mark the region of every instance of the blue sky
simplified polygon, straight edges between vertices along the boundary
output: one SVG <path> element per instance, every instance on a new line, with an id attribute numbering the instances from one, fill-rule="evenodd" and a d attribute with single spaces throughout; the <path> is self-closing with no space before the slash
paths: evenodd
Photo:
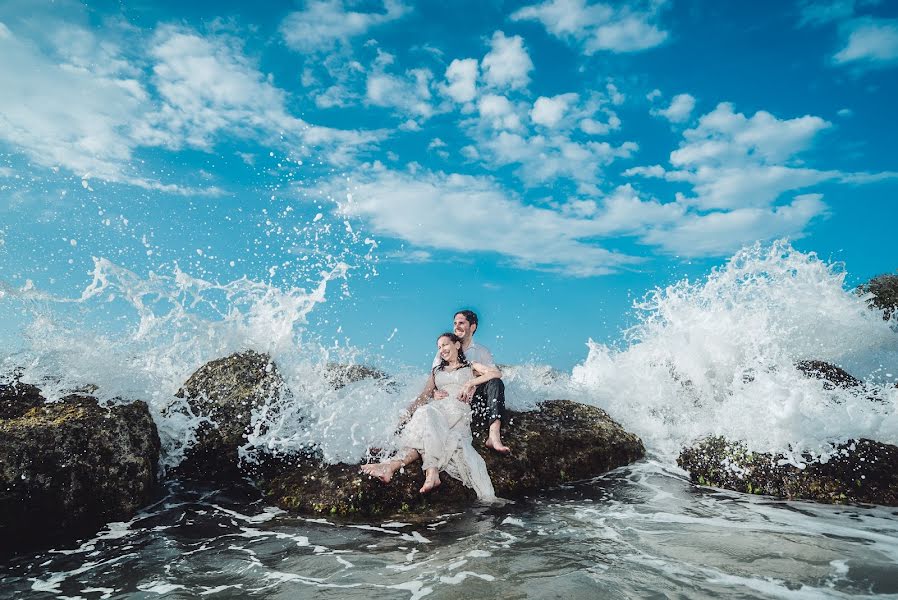
<path id="1" fill-rule="evenodd" d="M 318 0 L 292 3 L 198 2 L 41 2 L 0 1 L 0 280 L 13 287 L 27 285 L 75 298 L 89 282 L 94 257 L 105 257 L 143 277 L 180 269 L 196 277 L 224 283 L 244 276 L 282 287 L 314 285 L 323 271 L 343 260 L 353 267 L 312 318 L 314 331 L 408 364 L 428 364 L 435 334 L 449 326 L 455 308 L 474 307 L 484 320 L 479 336 L 502 362 L 536 361 L 566 368 L 585 358 L 587 338 L 612 342 L 632 319 L 629 306 L 650 288 L 705 274 L 745 244 L 788 237 L 798 249 L 846 263 L 850 285 L 897 267 L 893 207 L 898 177 L 893 141 L 898 138 L 898 5 L 887 2 L 588 2 L 584 0 L 444 2 Z M 14 329 L 15 313 L 5 314 L 7 332 Z"/>

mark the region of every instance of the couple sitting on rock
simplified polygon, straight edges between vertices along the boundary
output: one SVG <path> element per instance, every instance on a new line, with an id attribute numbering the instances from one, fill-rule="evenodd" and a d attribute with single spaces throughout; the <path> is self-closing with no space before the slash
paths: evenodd
<path id="1" fill-rule="evenodd" d="M 423 391 L 408 408 L 407 422 L 400 435 L 402 449 L 390 460 L 362 466 L 362 471 L 386 483 L 390 481 L 396 471 L 420 458 L 426 479 L 419 492 L 426 493 L 440 485 L 440 471 L 444 471 L 474 490 L 480 500 L 495 500 L 495 494 L 484 460 L 472 446 L 471 422 L 488 424 L 489 432 L 485 445 L 498 453 L 507 454 L 511 450 L 502 443 L 500 430 L 504 413 L 504 383 L 489 350 L 472 339 L 479 323 L 474 311 L 464 310 L 454 314 L 454 331 L 441 334 L 437 340 L 437 352 L 431 373 Z"/>

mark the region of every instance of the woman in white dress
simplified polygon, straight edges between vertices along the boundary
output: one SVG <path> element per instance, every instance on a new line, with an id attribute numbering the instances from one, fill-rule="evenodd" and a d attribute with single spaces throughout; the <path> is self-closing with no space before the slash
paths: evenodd
<path id="1" fill-rule="evenodd" d="M 385 483 L 389 482 L 396 471 L 421 457 L 426 478 L 419 492 L 426 493 L 441 485 L 439 473 L 443 471 L 473 489 L 481 500 L 495 500 L 495 493 L 484 461 L 472 446 L 470 402 L 477 385 L 502 376 L 497 367 L 467 362 L 461 347 L 460 339 L 454 333 L 442 333 L 436 341 L 441 364 L 434 368 L 423 391 L 408 408 L 410 419 L 400 435 L 402 450 L 392 459 L 380 463 L 363 465 L 362 471 L 378 478 Z M 440 399 L 434 399 L 434 390 L 445 390 L 449 395 Z"/>

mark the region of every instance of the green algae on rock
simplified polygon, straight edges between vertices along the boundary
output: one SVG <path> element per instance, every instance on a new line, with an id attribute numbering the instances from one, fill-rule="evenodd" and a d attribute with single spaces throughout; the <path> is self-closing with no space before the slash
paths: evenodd
<path id="1" fill-rule="evenodd" d="M 781 454 L 748 452 L 743 443 L 729 441 L 721 437 L 710 437 L 689 448 L 682 450 L 676 462 L 689 473 L 693 483 L 746 493 L 768 495 L 791 500 L 804 500 L 835 504 L 859 503 L 898 506 L 898 447 L 866 439 L 849 442 L 838 447 L 836 452 L 826 463 L 816 462 L 806 456 L 804 469 L 792 464 Z"/>
<path id="2" fill-rule="evenodd" d="M 109 521 L 128 519 L 151 500 L 156 491 L 156 475 L 160 444 L 155 425 L 144 401 L 104 408 L 94 397 L 73 395 L 54 403 L 45 403 L 36 387 L 28 386 L 29 407 L 19 406 L 16 412 L 7 412 L 0 420 L 0 552 L 8 553 L 57 541 L 65 541 L 93 532 Z M 12 385 L 0 389 L 0 406 L 11 406 L 22 399 Z"/>

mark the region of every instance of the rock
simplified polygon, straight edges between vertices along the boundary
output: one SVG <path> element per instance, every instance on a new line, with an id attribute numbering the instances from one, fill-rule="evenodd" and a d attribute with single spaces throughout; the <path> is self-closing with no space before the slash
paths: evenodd
<path id="1" fill-rule="evenodd" d="M 107 522 L 127 519 L 152 499 L 157 481 L 156 472 L 160 449 L 158 434 L 146 404 L 140 401 L 108 408 L 100 406 L 94 397 L 71 395 L 56 403 L 45 403 L 38 390 L 29 386 L 5 386 L 0 391 L 0 405 L 6 409 L 0 419 L 0 553 L 10 553 L 75 538 L 93 532 Z"/>
<path id="2" fill-rule="evenodd" d="M 839 367 L 823 361 L 815 360 L 804 360 L 795 364 L 796 368 L 807 376 L 824 380 L 824 387 L 827 389 L 834 389 L 835 387 L 850 388 L 862 385 L 861 381 L 851 375 L 843 369 Z"/>
<path id="3" fill-rule="evenodd" d="M 269 357 L 250 351 L 213 361 L 196 370 L 179 394 L 186 397 L 194 414 L 207 416 L 218 424 L 200 427 L 198 442 L 174 473 L 183 477 L 226 480 L 247 476 L 254 480 L 270 501 L 290 510 L 311 514 L 372 515 L 446 508 L 458 509 L 474 502 L 474 492 L 446 476 L 438 490 L 424 497 L 417 492 L 424 481 L 419 462 L 408 467 L 388 485 L 359 473 L 359 465 L 326 464 L 315 447 L 291 456 L 261 456 L 258 464 L 240 465 L 236 450 L 246 442 L 251 410 L 269 401 L 274 409 L 285 387 Z M 513 449 L 515 455 L 505 458 L 483 447 L 483 439 L 475 438 L 475 446 L 485 458 L 498 494 L 511 499 L 554 485 L 596 476 L 645 456 L 641 440 L 624 430 L 600 409 L 563 400 L 542 403 L 539 410 L 512 414 L 503 438 Z M 337 388 L 365 379 L 389 379 L 383 372 L 366 366 L 332 364 L 327 367 L 327 378 Z"/>
<path id="4" fill-rule="evenodd" d="M 839 447 L 839 453 L 826 463 L 812 462 L 807 456 L 804 470 L 785 462 L 782 455 L 746 452 L 744 444 L 719 437 L 710 437 L 680 452 L 677 463 L 688 472 L 693 483 L 747 493 L 768 495 L 791 500 L 806 500 L 835 504 L 858 503 L 898 506 L 898 447 L 866 439 L 851 442 Z"/>
<path id="5" fill-rule="evenodd" d="M 872 278 L 867 282 L 857 287 L 857 293 L 862 295 L 873 294 L 868 300 L 868 306 L 872 309 L 883 310 L 883 320 L 889 320 L 894 313 L 898 313 L 898 275 L 894 274 L 882 274 Z"/>
<path id="6" fill-rule="evenodd" d="M 601 409 L 565 400 L 543 402 L 536 411 L 510 412 L 510 420 L 502 438 L 513 450 L 512 456 L 501 456 L 485 448 L 481 437 L 475 436 L 475 447 L 485 458 L 497 495 L 511 500 L 559 484 L 593 477 L 642 458 L 645 452 L 642 442 L 634 435 L 626 432 Z M 440 488 L 426 495 L 418 493 L 424 479 L 419 460 L 407 467 L 386 484 L 360 473 L 358 465 L 327 465 L 319 460 L 303 459 L 288 463 L 279 462 L 266 465 L 256 482 L 268 500 L 287 510 L 310 514 L 376 516 L 413 512 L 417 514 L 462 509 L 476 501 L 475 493 L 443 473 Z"/>
<path id="7" fill-rule="evenodd" d="M 24 384 L 18 381 L 15 381 L 9 384 L 4 384 L 0 385 L 0 420 L 17 418 L 21 416 L 30 409 L 42 404 L 46 401 L 41 395 L 40 390 L 35 386 L 28 384 Z"/>
<path id="8" fill-rule="evenodd" d="M 336 391 L 350 384 L 368 379 L 370 379 L 390 382 L 390 377 L 381 370 L 366 365 L 327 363 L 325 370 L 325 377 L 328 382 Z"/>
<path id="9" fill-rule="evenodd" d="M 212 361 L 197 369 L 177 393 L 176 397 L 185 398 L 193 414 L 208 418 L 211 422 L 203 422 L 196 430 L 196 443 L 188 449 L 181 464 L 172 471 L 174 475 L 187 478 L 227 480 L 240 477 L 238 448 L 246 443 L 246 434 L 250 431 L 252 411 L 269 402 L 277 405 L 286 387 L 275 365 L 267 354 L 260 354 L 250 350 Z"/>

